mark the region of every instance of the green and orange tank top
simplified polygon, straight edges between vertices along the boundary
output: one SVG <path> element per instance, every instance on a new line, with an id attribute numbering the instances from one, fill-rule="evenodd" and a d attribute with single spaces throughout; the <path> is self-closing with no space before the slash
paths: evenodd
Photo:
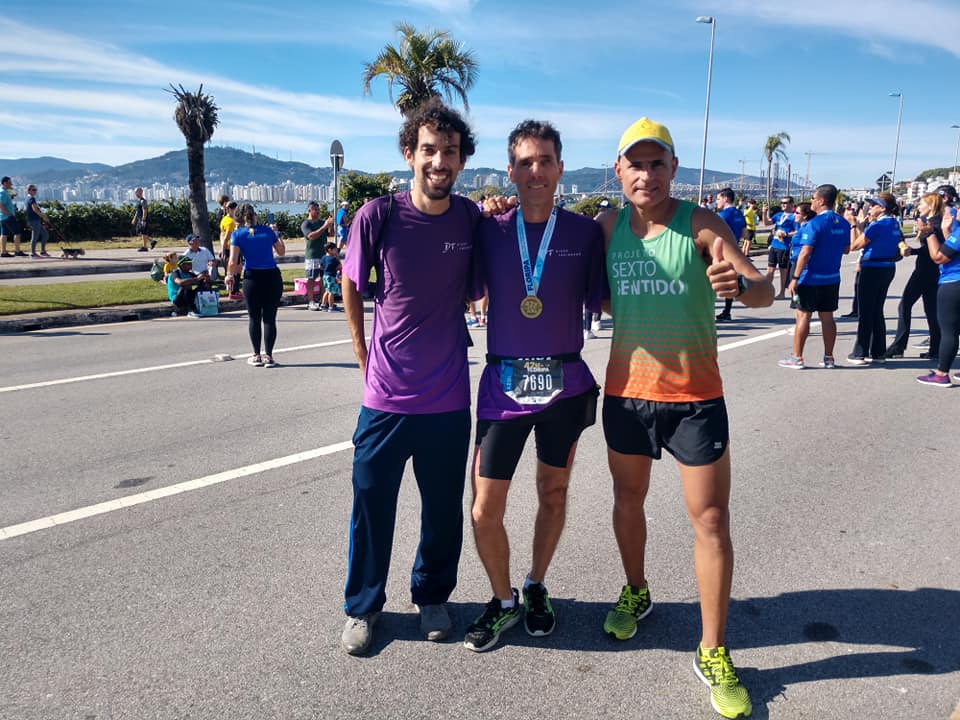
<path id="1" fill-rule="evenodd" d="M 663 402 L 693 402 L 722 397 L 722 384 L 718 366 L 714 302 L 715 294 L 706 276 L 706 263 L 692 237 L 691 219 L 695 204 L 679 199 L 677 208 L 665 230 L 655 237 L 645 240 L 634 234 L 630 227 L 630 206 L 619 211 L 606 255 L 606 263 L 614 322 L 614 331 L 604 390 L 607 395 Z"/>

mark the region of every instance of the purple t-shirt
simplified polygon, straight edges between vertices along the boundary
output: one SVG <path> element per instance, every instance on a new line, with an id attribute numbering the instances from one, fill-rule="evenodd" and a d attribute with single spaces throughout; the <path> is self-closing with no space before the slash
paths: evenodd
<path id="1" fill-rule="evenodd" d="M 393 209 L 380 243 L 380 228 L 387 215 L 388 195 L 366 204 L 358 211 L 349 229 L 349 247 L 342 271 L 364 292 L 371 267 L 377 267 L 378 281 L 364 382 L 363 405 L 371 409 L 400 414 L 444 413 L 468 408 L 470 404 L 464 301 L 482 296 L 473 261 L 474 237 L 480 214 L 474 203 L 454 195 L 449 208 L 442 215 L 427 215 L 413 206 L 408 192 L 394 195 Z"/>
<path id="2" fill-rule="evenodd" d="M 488 352 L 492 355 L 510 358 L 553 356 L 578 353 L 583 347 L 582 311 L 585 304 L 592 312 L 600 312 L 602 289 L 604 246 L 601 226 L 591 219 L 560 209 L 544 266 L 538 296 L 544 305 L 540 317 L 529 319 L 520 314 L 520 304 L 526 294 L 523 278 L 516 226 L 516 211 L 481 221 L 478 243 L 478 251 L 489 298 L 487 337 Z M 496 364 L 487 364 L 482 375 L 478 391 L 478 418 L 496 420 L 513 418 L 540 411 L 560 399 L 584 393 L 597 384 L 584 361 L 563 362 L 563 391 L 546 404 L 522 405 L 504 393 L 500 379 L 501 367 Z M 535 262 L 546 223 L 525 223 L 530 262 Z"/>

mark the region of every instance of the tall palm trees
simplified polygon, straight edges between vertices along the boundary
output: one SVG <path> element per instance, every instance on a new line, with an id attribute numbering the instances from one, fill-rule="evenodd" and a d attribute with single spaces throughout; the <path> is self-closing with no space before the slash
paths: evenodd
<path id="1" fill-rule="evenodd" d="M 463 44 L 452 39 L 449 31 L 430 31 L 421 33 L 408 23 L 400 22 L 395 26 L 400 36 L 399 48 L 388 44 L 372 62 L 365 65 L 362 77 L 364 94 L 370 94 L 372 81 L 377 77 L 386 76 L 390 98 L 405 117 L 410 115 L 420 104 L 431 98 L 443 95 L 449 103 L 455 95 L 462 100 L 465 108 L 469 111 L 467 92 L 476 81 L 478 65 L 472 52 L 463 48 Z M 393 91 L 394 82 L 403 89 L 394 102 Z"/>
<path id="2" fill-rule="evenodd" d="M 768 164 L 767 171 L 767 177 L 766 200 L 768 207 L 770 206 L 772 189 L 772 166 L 774 159 L 783 160 L 787 160 L 788 157 L 784 148 L 790 140 L 789 134 L 785 132 L 780 132 L 776 134 L 769 136 L 766 141 L 763 152 Z"/>
<path id="3" fill-rule="evenodd" d="M 201 238 L 200 243 L 212 251 L 204 172 L 204 146 L 212 137 L 215 128 L 219 123 L 218 113 L 219 109 L 211 95 L 203 93 L 201 84 L 197 92 L 193 93 L 185 90 L 182 85 L 176 86 L 171 84 L 169 92 L 174 95 L 178 102 L 174 115 L 174 119 L 186 140 L 190 195 L 189 199 L 192 231 Z"/>

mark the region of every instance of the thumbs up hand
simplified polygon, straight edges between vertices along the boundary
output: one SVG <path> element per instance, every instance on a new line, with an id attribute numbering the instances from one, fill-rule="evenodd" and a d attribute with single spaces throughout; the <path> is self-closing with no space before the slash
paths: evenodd
<path id="1" fill-rule="evenodd" d="M 732 264 L 724 259 L 724 240 L 717 235 L 713 244 L 711 255 L 711 262 L 706 271 L 712 287 L 718 297 L 727 298 L 737 297 L 738 291 L 737 273 Z"/>

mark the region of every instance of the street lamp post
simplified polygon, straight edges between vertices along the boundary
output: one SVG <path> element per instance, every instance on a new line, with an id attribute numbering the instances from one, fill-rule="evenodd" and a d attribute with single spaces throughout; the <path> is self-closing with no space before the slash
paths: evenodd
<path id="1" fill-rule="evenodd" d="M 895 178 L 900 136 L 903 102 L 903 95 L 902 91 L 888 93 L 890 97 L 896 97 L 899 99 L 898 106 L 898 113 L 896 137 L 895 149 L 893 157 L 893 164 L 891 174 L 890 192 L 893 193 L 895 185 Z"/>
<path id="2" fill-rule="evenodd" d="M 712 69 L 714 48 L 715 32 L 717 24 L 716 19 L 710 16 L 698 16 L 696 22 L 711 25 L 711 34 L 708 67 L 707 84 L 702 147 L 699 181 L 698 195 L 696 201 L 698 206 L 703 196 L 703 189 L 708 130 L 708 126 L 712 77 Z"/>
<path id="3" fill-rule="evenodd" d="M 958 132 L 958 136 L 957 147 L 955 155 L 955 160 L 953 170 L 953 174 L 956 175 L 958 166 L 958 160 L 960 160 L 960 132 Z M 951 129 L 960 129 L 960 125 L 955 124 L 951 125 Z"/>

